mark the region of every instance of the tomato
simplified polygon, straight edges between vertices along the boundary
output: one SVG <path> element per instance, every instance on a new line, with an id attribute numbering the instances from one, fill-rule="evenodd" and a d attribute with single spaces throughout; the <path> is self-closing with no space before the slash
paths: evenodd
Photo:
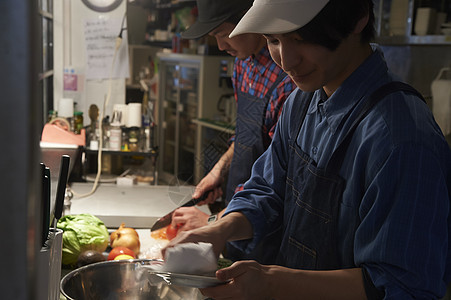
<path id="1" fill-rule="evenodd" d="M 128 255 L 132 257 L 132 258 L 136 258 L 136 256 L 134 252 L 131 249 L 124 247 L 119 246 L 112 249 L 109 254 L 107 259 L 109 260 L 113 260 L 117 257 L 115 256 L 124 255 Z"/>
<path id="2" fill-rule="evenodd" d="M 168 240 L 171 240 L 176 237 L 178 231 L 178 227 L 173 227 L 171 223 L 170 225 L 167 226 L 166 231 L 166 235 Z"/>
<path id="3" fill-rule="evenodd" d="M 166 227 L 164 227 L 162 228 L 151 232 L 151 237 L 155 239 L 162 239 L 166 240 L 167 239 L 166 232 Z"/>
<path id="4" fill-rule="evenodd" d="M 180 227 L 176 227 L 176 228 L 171 225 L 169 225 L 167 226 L 162 228 L 151 232 L 151 237 L 155 239 L 158 239 L 171 240 L 177 235 L 178 229 Z"/>

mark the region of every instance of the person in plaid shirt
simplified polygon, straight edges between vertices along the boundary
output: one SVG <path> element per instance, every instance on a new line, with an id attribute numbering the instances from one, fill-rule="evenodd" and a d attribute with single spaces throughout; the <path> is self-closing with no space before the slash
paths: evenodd
<path id="1" fill-rule="evenodd" d="M 208 192 L 207 198 L 198 205 L 212 203 L 224 194 L 220 185 L 227 179 L 226 206 L 235 192 L 241 190 L 243 185 L 250 176 L 253 163 L 270 145 L 276 124 L 282 110 L 285 100 L 296 87 L 284 71 L 274 63 L 267 48 L 265 38 L 259 34 L 246 34 L 232 38 L 228 37 L 246 11 L 252 6 L 252 0 L 196 0 L 199 13 L 198 20 L 181 34 L 184 39 L 196 39 L 208 34 L 216 38 L 218 48 L 236 57 L 232 81 L 237 105 L 237 114 L 235 135 L 231 139 L 230 146 L 211 170 L 198 184 L 192 197 L 197 198 Z M 215 220 L 223 214 L 224 210 L 212 218 L 195 207 L 180 208 L 174 212 L 172 222 L 173 227 L 178 227 L 180 231 L 194 229 L 208 224 L 208 221 Z M 241 253 L 237 253 L 232 249 L 228 249 L 229 257 L 233 259 L 243 258 Z M 255 253 L 250 256 L 255 258 Z"/>

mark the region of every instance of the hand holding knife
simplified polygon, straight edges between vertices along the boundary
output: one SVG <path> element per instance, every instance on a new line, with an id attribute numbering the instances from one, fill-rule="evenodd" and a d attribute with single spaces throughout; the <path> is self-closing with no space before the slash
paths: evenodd
<path id="1" fill-rule="evenodd" d="M 212 190 L 205 192 L 201 197 L 197 198 L 193 198 L 189 200 L 189 201 L 173 210 L 169 213 L 162 217 L 157 220 L 151 228 L 151 231 L 154 231 L 160 229 L 169 225 L 172 221 L 172 216 L 175 210 L 181 207 L 189 207 L 193 206 L 206 199 Z"/>

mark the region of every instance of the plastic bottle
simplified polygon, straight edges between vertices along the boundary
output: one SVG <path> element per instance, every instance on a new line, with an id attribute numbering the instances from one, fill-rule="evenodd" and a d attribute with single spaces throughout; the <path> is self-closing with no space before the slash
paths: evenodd
<path id="1" fill-rule="evenodd" d="M 110 129 L 109 146 L 110 150 L 117 151 L 121 151 L 122 141 L 122 131 L 120 125 L 120 123 L 116 122 L 112 122 L 111 125 Z"/>
<path id="2" fill-rule="evenodd" d="M 143 144 L 142 150 L 143 152 L 147 152 L 151 150 L 151 128 L 150 119 L 147 115 L 143 115 L 143 130 L 144 132 L 143 137 L 143 141 L 142 146 Z"/>

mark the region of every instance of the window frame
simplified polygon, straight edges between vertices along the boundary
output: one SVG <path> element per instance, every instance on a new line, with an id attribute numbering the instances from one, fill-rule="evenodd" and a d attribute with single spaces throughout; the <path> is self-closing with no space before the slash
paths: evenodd
<path id="1" fill-rule="evenodd" d="M 54 39 L 53 34 L 54 28 L 53 19 L 53 0 L 38 0 L 38 13 L 40 17 L 40 26 L 42 30 L 42 35 L 39 42 L 39 56 L 41 60 L 39 68 L 39 82 L 38 86 L 40 99 L 43 105 L 42 110 L 43 126 L 48 120 L 48 115 L 51 110 L 53 110 L 53 95 L 54 65 L 54 46 L 53 41 Z"/>

